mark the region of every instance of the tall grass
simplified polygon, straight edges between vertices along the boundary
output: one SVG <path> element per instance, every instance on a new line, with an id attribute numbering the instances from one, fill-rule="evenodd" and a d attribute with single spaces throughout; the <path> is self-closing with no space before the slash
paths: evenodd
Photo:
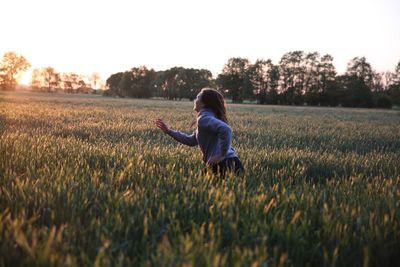
<path id="1" fill-rule="evenodd" d="M 237 105 L 228 105 L 229 118 L 234 132 L 234 146 L 247 169 L 243 176 L 221 179 L 208 174 L 203 176 L 200 150 L 178 144 L 155 128 L 153 122 L 160 116 L 173 128 L 191 132 L 190 125 L 194 118 L 191 103 L 147 100 L 113 99 L 91 96 L 76 96 L 58 94 L 0 93 L 0 266 L 396 266 L 400 260 L 400 173 L 400 111 Z"/>

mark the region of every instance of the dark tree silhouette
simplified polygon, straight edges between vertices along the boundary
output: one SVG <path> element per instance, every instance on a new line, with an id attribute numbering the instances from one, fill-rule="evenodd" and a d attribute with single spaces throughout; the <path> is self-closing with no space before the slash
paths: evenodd
<path id="1" fill-rule="evenodd" d="M 221 91 L 226 91 L 228 96 L 232 98 L 232 102 L 236 103 L 241 102 L 246 98 L 252 98 L 253 87 L 250 81 L 251 79 L 249 73 L 250 63 L 248 59 L 244 58 L 236 57 L 238 58 L 230 58 L 225 65 L 221 74 L 217 78 L 216 82 Z"/>

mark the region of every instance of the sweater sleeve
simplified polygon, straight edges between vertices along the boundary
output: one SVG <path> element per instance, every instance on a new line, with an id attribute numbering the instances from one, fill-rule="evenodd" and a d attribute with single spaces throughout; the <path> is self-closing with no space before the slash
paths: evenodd
<path id="1" fill-rule="evenodd" d="M 194 146 L 198 145 L 198 143 L 196 137 L 196 132 L 190 135 L 178 131 L 170 130 L 169 131 L 167 134 L 169 135 L 177 141 L 185 145 L 190 146 Z"/>
<path id="2" fill-rule="evenodd" d="M 201 116 L 198 121 L 199 127 L 203 127 L 217 134 L 218 137 L 220 141 L 220 150 L 222 155 L 224 156 L 226 155 L 231 144 L 232 138 L 232 131 L 230 126 L 224 122 L 212 116 Z"/>

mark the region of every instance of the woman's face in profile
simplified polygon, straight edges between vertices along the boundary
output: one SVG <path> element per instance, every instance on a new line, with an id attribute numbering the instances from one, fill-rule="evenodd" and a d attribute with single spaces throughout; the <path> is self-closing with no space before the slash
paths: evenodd
<path id="1" fill-rule="evenodd" d="M 194 101 L 194 106 L 193 110 L 196 110 L 194 111 L 199 112 L 204 105 L 201 101 L 201 93 L 202 95 L 201 91 L 197 96 L 197 97 Z"/>

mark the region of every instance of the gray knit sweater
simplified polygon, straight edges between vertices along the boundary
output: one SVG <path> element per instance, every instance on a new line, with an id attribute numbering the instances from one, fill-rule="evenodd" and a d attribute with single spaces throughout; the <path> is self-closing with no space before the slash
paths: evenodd
<path id="1" fill-rule="evenodd" d="M 212 110 L 207 108 L 203 108 L 198 112 L 197 123 L 197 129 L 193 134 L 189 135 L 178 131 L 171 130 L 167 133 L 180 143 L 190 146 L 194 146 L 199 145 L 203 155 L 203 161 L 206 163 L 213 155 L 222 155 L 226 158 L 229 158 L 237 156 L 234 149 L 231 147 L 232 135 L 232 131 L 229 125 L 222 121 L 216 118 Z"/>

